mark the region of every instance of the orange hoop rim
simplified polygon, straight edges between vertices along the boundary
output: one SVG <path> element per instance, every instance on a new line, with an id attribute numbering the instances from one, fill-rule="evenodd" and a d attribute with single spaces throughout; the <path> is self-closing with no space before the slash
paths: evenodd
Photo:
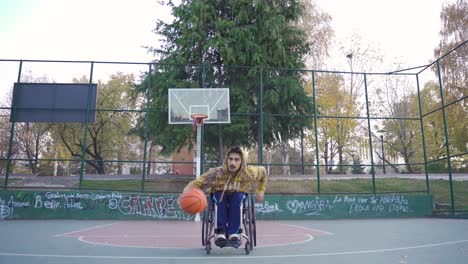
<path id="1" fill-rule="evenodd" d="M 203 124 L 204 119 L 208 118 L 208 115 L 207 114 L 195 113 L 191 115 L 191 117 L 193 121 L 194 124 Z"/>

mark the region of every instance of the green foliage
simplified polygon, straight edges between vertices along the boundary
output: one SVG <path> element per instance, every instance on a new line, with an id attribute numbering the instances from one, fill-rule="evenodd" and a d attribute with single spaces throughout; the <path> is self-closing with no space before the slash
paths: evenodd
<path id="1" fill-rule="evenodd" d="M 447 173 L 448 169 L 447 166 L 442 163 L 438 162 L 435 162 L 427 164 L 427 167 L 428 173 Z"/>
<path id="2" fill-rule="evenodd" d="M 134 76 L 118 73 L 111 76 L 111 79 L 106 83 L 99 82 L 98 89 L 97 110 L 95 123 L 89 123 L 87 129 L 87 145 L 85 149 L 86 161 L 89 172 L 94 173 L 105 174 L 106 170 L 109 166 L 102 160 L 120 159 L 118 160 L 134 159 L 132 149 L 136 144 L 130 134 L 132 122 L 135 118 L 133 112 L 123 110 L 135 109 L 135 99 L 129 95 L 134 82 Z M 82 157 L 82 149 L 84 130 L 84 124 L 62 123 L 53 128 L 52 134 L 55 139 L 60 142 L 72 157 Z M 85 77 L 80 80 L 73 80 L 76 82 L 87 83 L 89 82 Z"/>
<path id="3" fill-rule="evenodd" d="M 353 159 L 352 174 L 364 174 L 365 172 L 365 168 L 366 167 L 362 166 L 362 160 L 359 158 L 354 160 Z"/>
<path id="4" fill-rule="evenodd" d="M 167 124 L 167 88 L 216 87 L 230 87 L 231 125 L 205 126 L 205 145 L 208 152 L 220 151 L 222 147 L 237 144 L 248 147 L 256 144 L 262 135 L 266 145 L 270 145 L 279 140 L 286 141 L 297 136 L 304 127 L 310 126 L 310 122 L 291 116 L 273 116 L 265 119 L 263 134 L 258 133 L 260 121 L 258 114 L 260 110 L 260 101 L 263 100 L 263 112 L 274 114 L 306 115 L 312 113 L 312 100 L 306 96 L 303 87 L 303 78 L 298 71 L 271 70 L 266 67 L 283 68 L 304 68 L 303 58 L 310 51 L 304 31 L 295 26 L 302 14 L 302 6 L 298 1 L 232 0 L 217 1 L 185 0 L 178 6 L 171 6 L 175 20 L 169 24 L 159 20 L 155 32 L 162 37 L 163 45 L 149 50 L 159 57 L 159 63 L 151 76 L 148 76 L 139 88 L 144 93 L 151 82 L 150 96 L 152 112 L 150 116 L 150 138 L 162 147 L 162 153 L 170 154 L 182 147 L 191 146 L 191 128 L 184 126 L 176 126 Z M 245 65 L 253 67 L 236 67 L 232 65 Z M 260 91 L 263 87 L 263 96 L 260 100 Z"/>

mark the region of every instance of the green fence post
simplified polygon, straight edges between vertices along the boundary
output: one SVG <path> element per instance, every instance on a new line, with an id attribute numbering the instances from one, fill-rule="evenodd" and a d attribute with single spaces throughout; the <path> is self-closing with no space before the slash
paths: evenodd
<path id="1" fill-rule="evenodd" d="M 14 139 L 14 133 L 16 118 L 16 91 L 14 88 L 13 93 L 13 99 L 12 104 L 10 110 L 11 120 L 10 137 L 8 150 L 5 176 L 4 189 L 8 189 L 8 181 L 11 168 L 11 160 L 12 150 Z M 20 83 L 21 79 L 22 68 L 23 62 L 24 61 L 20 60 L 18 76 L 17 81 L 17 83 Z"/>
<path id="2" fill-rule="evenodd" d="M 366 106 L 366 110 L 368 126 L 368 132 L 370 148 L 371 165 L 372 181 L 372 191 L 374 195 L 376 194 L 375 177 L 375 171 L 373 153 L 372 139 L 371 128 L 370 120 L 369 101 L 368 94 L 367 79 L 367 75 L 368 74 L 364 73 L 364 86 L 365 90 Z"/>
<path id="3" fill-rule="evenodd" d="M 304 129 L 301 129 L 301 174 L 304 175 L 305 173 L 305 168 L 304 163 L 305 165 L 304 152 Z"/>
<path id="4" fill-rule="evenodd" d="M 82 187 L 83 176 L 84 172 L 85 160 L 86 151 L 85 151 L 87 143 L 87 138 L 88 120 L 89 110 L 91 102 L 91 92 L 92 86 L 93 74 L 94 62 L 91 62 L 90 77 L 89 83 L 88 86 L 88 95 L 86 107 L 85 122 L 84 127 L 83 138 L 81 163 L 80 172 L 79 188 L 81 191 Z"/>
<path id="5" fill-rule="evenodd" d="M 446 119 L 445 105 L 443 91 L 443 87 L 441 74 L 440 63 L 438 59 L 437 61 L 437 70 L 439 83 L 439 87 L 441 100 L 442 112 L 443 113 L 444 129 L 445 143 L 446 149 L 447 161 L 449 177 L 450 190 L 451 204 L 451 210 L 452 214 L 454 213 L 455 209 L 454 197 L 453 186 L 453 182 L 451 168 L 451 157 L 449 145 L 449 137 Z"/>
<path id="6" fill-rule="evenodd" d="M 202 175 L 205 171 L 205 167 L 204 150 L 204 125 L 202 125 L 201 128 L 201 137 L 200 146 L 196 146 L 200 148 L 200 163 L 201 169 L 200 167 L 200 172 Z M 207 88 L 205 87 L 205 83 L 206 73 L 205 64 L 202 64 L 202 88 Z"/>
<path id="7" fill-rule="evenodd" d="M 258 163 L 263 166 L 263 126 L 264 122 L 263 101 L 263 88 L 264 90 L 263 83 L 263 67 L 260 67 L 260 83 L 259 108 L 260 113 L 259 114 L 260 121 L 259 124 L 259 136 L 258 157 Z"/>
<path id="8" fill-rule="evenodd" d="M 313 100 L 313 106 L 314 124 L 315 142 L 316 162 L 317 185 L 317 191 L 319 195 L 321 191 L 320 188 L 320 164 L 319 151 L 318 138 L 317 121 L 317 117 L 316 98 L 316 94 L 315 75 L 315 71 L 312 71 L 312 76 Z"/>
<path id="9" fill-rule="evenodd" d="M 141 192 L 144 192 L 144 186 L 146 175 L 146 169 L 147 151 L 148 135 L 149 115 L 149 105 L 150 97 L 149 99 L 150 94 L 152 75 L 151 77 L 152 69 L 152 65 L 150 62 L 149 67 L 148 80 L 146 94 L 146 101 L 145 118 L 144 139 L 144 145 L 143 162 L 142 179 L 141 188 Z"/>
<path id="10" fill-rule="evenodd" d="M 423 118 L 420 89 L 419 79 L 419 75 L 417 73 L 416 78 L 418 97 L 418 101 L 420 117 L 421 132 L 424 160 L 424 166 L 426 178 L 426 193 L 429 194 L 430 192 L 429 178 L 428 174 L 427 163 L 427 157 L 425 139 L 425 134 Z"/>

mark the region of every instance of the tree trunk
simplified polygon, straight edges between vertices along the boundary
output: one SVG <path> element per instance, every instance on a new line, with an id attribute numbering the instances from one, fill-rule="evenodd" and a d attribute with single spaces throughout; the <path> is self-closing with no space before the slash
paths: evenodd
<path id="1" fill-rule="evenodd" d="M 289 161 L 289 146 L 287 142 L 283 142 L 281 143 L 282 155 L 282 160 L 284 165 L 283 166 L 283 175 L 289 175 L 291 174 L 290 170 Z"/>
<path id="2" fill-rule="evenodd" d="M 339 161 L 339 171 L 341 172 L 345 171 L 343 169 L 345 168 L 341 165 L 343 165 L 343 147 L 339 145 L 338 147 Z"/>
<path id="3" fill-rule="evenodd" d="M 408 153 L 408 149 L 406 148 L 404 148 L 404 160 L 406 165 L 405 165 L 407 173 L 411 174 L 415 172 L 414 171 L 412 167 L 409 163 L 410 163 L 410 161 Z"/>
<path id="4" fill-rule="evenodd" d="M 151 174 L 152 164 L 153 163 L 149 162 L 148 161 L 151 161 L 153 148 L 153 144 L 154 143 L 150 142 L 149 147 L 147 158 L 147 168 L 146 171 L 147 169 L 147 175 L 150 175 Z"/>
<path id="5" fill-rule="evenodd" d="M 101 160 L 99 160 L 98 163 L 98 173 L 101 174 L 105 174 L 105 165 L 103 161 Z"/>
<path id="6" fill-rule="evenodd" d="M 53 176 L 57 176 L 58 163 L 57 160 L 57 150 L 54 151 L 54 156 L 53 171 Z"/>
<path id="7" fill-rule="evenodd" d="M 326 141 L 324 148 L 324 153 L 322 157 L 323 157 L 325 168 L 324 166 L 325 170 L 325 173 L 328 174 L 328 144 Z M 319 167 L 318 169 L 320 169 Z"/>
<path id="8" fill-rule="evenodd" d="M 272 155 L 268 149 L 267 151 L 265 151 L 266 156 L 265 159 L 266 157 L 266 161 L 267 167 L 266 165 L 267 174 L 270 175 L 271 173 L 271 167 L 272 159 Z"/>

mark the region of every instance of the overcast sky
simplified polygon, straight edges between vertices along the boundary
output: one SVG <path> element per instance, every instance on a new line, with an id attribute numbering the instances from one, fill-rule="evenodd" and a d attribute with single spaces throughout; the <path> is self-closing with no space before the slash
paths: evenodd
<path id="1" fill-rule="evenodd" d="M 149 62 L 154 58 L 141 46 L 156 46 L 157 36 L 152 32 L 157 18 L 169 19 L 169 10 L 159 7 L 158 0 L 0 0 L 0 59 L 76 60 Z M 397 61 L 410 66 L 424 65 L 433 58 L 433 50 L 438 44 L 440 25 L 440 11 L 444 0 L 317 0 L 319 6 L 333 17 L 332 25 L 336 33 L 335 43 L 345 40 L 355 33 L 360 34 L 365 42 L 376 47 L 385 56 L 387 65 Z M 5 81 L 8 80 L 7 89 L 11 87 L 11 74 L 17 74 L 17 69 L 8 64 L 9 71 L 0 71 L 0 99 L 5 90 Z M 347 61 L 342 56 L 336 59 L 338 65 Z M 6 63 L 0 62 L 0 70 L 6 68 Z"/>
<path id="2" fill-rule="evenodd" d="M 333 17 L 332 26 L 335 31 L 337 41 L 345 42 L 355 32 L 362 36 L 364 42 L 378 49 L 385 58 L 385 63 L 389 65 L 397 62 L 405 64 L 409 67 L 424 65 L 429 61 L 433 61 L 433 51 L 439 42 L 439 33 L 441 26 L 440 13 L 443 4 L 455 2 L 451 0 L 394 0 L 390 1 L 378 0 L 317 0 L 318 5 Z"/>

